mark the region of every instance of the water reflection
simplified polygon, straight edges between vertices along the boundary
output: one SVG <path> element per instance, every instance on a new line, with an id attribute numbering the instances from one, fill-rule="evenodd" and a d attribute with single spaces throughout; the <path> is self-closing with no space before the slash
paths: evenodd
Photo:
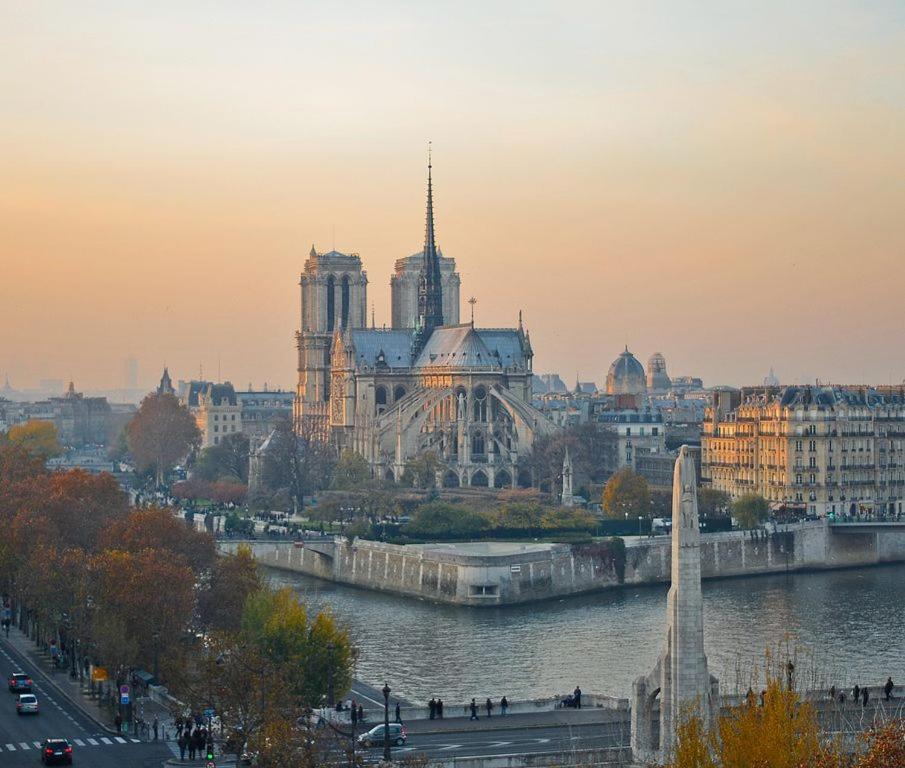
<path id="1" fill-rule="evenodd" d="M 451 703 L 488 696 L 521 699 L 567 692 L 579 683 L 584 690 L 628 697 L 633 679 L 651 668 L 663 642 L 666 587 L 633 587 L 531 605 L 493 609 L 458 608 L 345 587 L 294 574 L 269 571 L 274 582 L 294 587 L 314 607 L 328 607 L 349 627 L 360 650 L 357 677 L 380 686 L 386 678 L 401 696 L 422 702 L 437 694 Z M 797 666 L 813 685 L 883 684 L 888 674 L 897 682 L 905 682 L 905 596 L 900 586 L 905 578 L 905 564 L 880 568 L 757 577 L 705 583 L 705 643 L 712 671 L 721 678 L 724 691 L 748 686 L 752 669 L 762 663 L 765 650 L 789 635 L 803 652 Z"/>

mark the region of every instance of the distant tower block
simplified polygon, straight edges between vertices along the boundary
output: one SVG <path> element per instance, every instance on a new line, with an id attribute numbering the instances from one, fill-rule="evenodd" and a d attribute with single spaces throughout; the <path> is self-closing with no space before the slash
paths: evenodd
<path id="1" fill-rule="evenodd" d="M 682 446 L 674 469 L 672 513 L 673 517 L 671 586 L 668 593 L 666 643 L 654 669 L 648 676 L 639 678 L 634 682 L 631 718 L 631 742 L 635 761 L 645 762 L 670 758 L 675 744 L 676 728 L 684 716 L 693 711 L 701 717 L 706 729 L 715 721 L 719 700 L 719 685 L 717 679 L 709 674 L 703 641 L 703 607 L 701 586 L 700 535 L 696 491 L 696 478 L 694 462 L 686 447 Z M 660 699 L 659 736 L 655 737 L 651 722 L 654 702 L 658 695 Z"/>

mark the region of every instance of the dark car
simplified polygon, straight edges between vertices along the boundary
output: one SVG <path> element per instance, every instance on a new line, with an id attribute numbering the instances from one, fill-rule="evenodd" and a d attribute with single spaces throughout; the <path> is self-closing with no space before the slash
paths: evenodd
<path id="1" fill-rule="evenodd" d="M 379 746 L 383 744 L 385 727 L 382 723 L 358 737 L 358 741 L 361 746 L 368 747 Z M 407 740 L 407 730 L 402 724 L 396 723 L 390 723 L 389 728 L 389 742 L 399 746 L 404 746 Z"/>
<path id="2" fill-rule="evenodd" d="M 67 739 L 61 739 L 47 738 L 43 743 L 41 750 L 41 755 L 42 763 L 47 765 L 54 764 L 72 764 L 73 747 Z"/>
<path id="3" fill-rule="evenodd" d="M 17 672 L 10 675 L 8 682 L 9 691 L 17 693 L 30 693 L 32 690 L 32 679 L 26 674 L 21 672 Z"/>

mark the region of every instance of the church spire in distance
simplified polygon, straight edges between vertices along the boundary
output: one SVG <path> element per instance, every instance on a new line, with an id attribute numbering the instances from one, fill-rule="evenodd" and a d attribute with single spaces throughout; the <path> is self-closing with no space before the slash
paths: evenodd
<path id="1" fill-rule="evenodd" d="M 425 237 L 420 291 L 419 292 L 419 314 L 422 319 L 422 326 L 431 329 L 443 325 L 441 274 L 435 234 L 432 189 L 432 170 L 431 149 L 429 144 L 427 201 L 426 214 Z"/>
<path id="2" fill-rule="evenodd" d="M 419 277 L 418 322 L 419 346 L 425 341 L 435 327 L 442 326 L 444 322 L 442 304 L 442 289 L 440 267 L 435 235 L 432 190 L 432 171 L 431 148 L 429 142 L 427 203 L 426 210 L 425 238 L 423 252 L 423 260 Z"/>

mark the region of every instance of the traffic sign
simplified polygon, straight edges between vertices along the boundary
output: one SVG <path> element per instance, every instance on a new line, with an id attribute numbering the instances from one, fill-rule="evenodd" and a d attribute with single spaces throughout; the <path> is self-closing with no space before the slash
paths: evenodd
<path id="1" fill-rule="evenodd" d="M 120 686 L 120 704 L 126 705 L 130 703 L 130 699 L 131 689 L 128 684 L 124 684 Z"/>

